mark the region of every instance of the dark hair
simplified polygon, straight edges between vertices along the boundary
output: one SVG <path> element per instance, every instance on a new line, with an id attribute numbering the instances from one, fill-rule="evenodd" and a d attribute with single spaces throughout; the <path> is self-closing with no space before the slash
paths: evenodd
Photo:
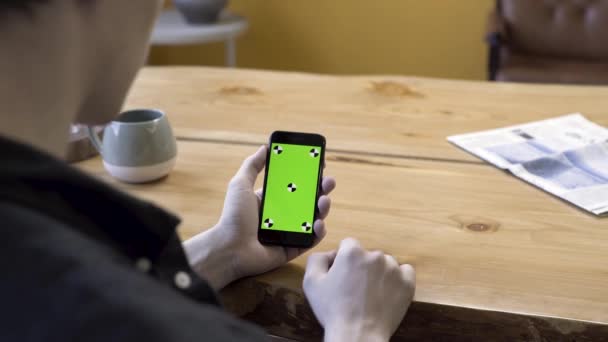
<path id="1" fill-rule="evenodd" d="M 40 3 L 46 2 L 48 0 L 0 0 L 0 13 L 4 12 L 8 10 L 15 10 L 13 9 L 22 10 L 30 10 L 33 5 Z"/>

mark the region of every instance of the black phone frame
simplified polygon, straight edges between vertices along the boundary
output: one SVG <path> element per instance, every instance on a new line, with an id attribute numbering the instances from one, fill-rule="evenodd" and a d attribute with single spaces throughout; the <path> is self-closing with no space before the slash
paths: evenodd
<path id="1" fill-rule="evenodd" d="M 314 218 L 312 224 L 317 220 L 319 213 L 317 202 L 322 193 L 322 181 L 325 158 L 325 153 L 326 139 L 320 134 L 280 131 L 276 131 L 271 134 L 268 145 L 264 181 L 264 187 L 263 192 L 265 195 L 271 152 L 272 143 L 279 143 L 310 146 L 318 146 L 321 150 L 317 182 L 317 187 L 314 206 Z M 258 233 L 258 239 L 262 244 L 271 245 L 278 245 L 287 247 L 310 248 L 314 243 L 316 236 L 313 229 L 312 233 L 299 233 L 276 230 L 262 229 L 263 212 L 265 196 L 262 196 L 259 212 Z"/>

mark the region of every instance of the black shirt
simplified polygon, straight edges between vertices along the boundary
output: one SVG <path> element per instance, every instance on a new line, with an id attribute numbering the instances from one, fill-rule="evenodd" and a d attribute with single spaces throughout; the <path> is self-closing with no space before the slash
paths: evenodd
<path id="1" fill-rule="evenodd" d="M 265 335 L 255 327 L 237 320 L 221 310 L 213 290 L 191 270 L 176 232 L 179 219 L 149 203 L 120 192 L 43 153 L 0 137 L 0 313 L 0 341 L 265 341 Z"/>

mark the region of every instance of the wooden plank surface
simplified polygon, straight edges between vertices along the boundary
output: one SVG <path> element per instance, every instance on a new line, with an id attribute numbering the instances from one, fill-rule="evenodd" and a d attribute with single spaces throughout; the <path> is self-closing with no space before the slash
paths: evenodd
<path id="1" fill-rule="evenodd" d="M 184 239 L 214 224 L 219 216 L 226 184 L 243 159 L 275 129 L 322 132 L 328 139 L 328 173 L 337 176 L 339 186 L 333 197 L 333 212 L 328 221 L 329 234 L 318 250 L 334 249 L 344 236 L 357 237 L 367 248 L 380 249 L 416 266 L 418 286 L 414 305 L 397 334 L 399 340 L 463 340 L 603 341 L 608 335 L 608 222 L 586 214 L 480 161 L 446 143 L 445 136 L 525 122 L 579 111 L 598 124 L 608 125 L 608 87 L 518 85 L 388 76 L 340 77 L 292 73 L 204 68 L 147 68 L 142 71 L 125 107 L 156 107 L 166 111 L 180 140 L 178 164 L 171 176 L 159 182 L 145 185 L 125 185 L 111 180 L 102 169 L 99 159 L 87 161 L 80 166 L 132 193 L 151 200 L 180 214 L 185 219 L 180 232 Z M 268 328 L 271 333 L 301 340 L 317 340 L 322 334 L 300 290 L 305 257 L 301 257 L 287 266 L 265 275 L 238 282 L 225 291 L 228 306 L 235 312 Z"/>
<path id="2" fill-rule="evenodd" d="M 271 131 L 279 129 L 318 132 L 327 136 L 329 149 L 398 156 L 460 160 L 478 162 L 475 158 L 451 146 L 444 139 L 449 135 L 499 127 L 557 116 L 573 112 L 581 112 L 595 122 L 608 126 L 608 87 L 511 84 L 388 76 L 341 77 L 295 73 L 191 67 L 144 68 L 137 81 L 127 103 L 127 108 L 144 107 L 157 107 L 167 112 L 178 136 L 212 140 L 264 143 Z"/>
<path id="3" fill-rule="evenodd" d="M 352 236 L 360 239 L 366 248 L 379 249 L 396 256 L 399 261 L 413 263 L 417 271 L 416 302 L 519 314 L 549 316 L 608 324 L 608 222 L 586 214 L 494 168 L 484 165 L 424 161 L 334 153 L 328 153 L 326 174 L 337 176 L 338 187 L 333 197 L 333 208 L 328 223 L 329 234 L 318 250 L 334 249 L 343 237 Z M 95 159 L 79 164 L 83 168 L 127 191 L 153 201 L 180 214 L 185 219 L 180 232 L 186 238 L 215 223 L 220 213 L 226 184 L 244 157 L 256 150 L 254 146 L 180 141 L 177 167 L 169 177 L 159 182 L 143 185 L 127 185 L 111 180 L 102 169 L 100 159 Z M 286 291 L 303 302 L 300 283 L 306 257 L 300 257 L 287 267 L 255 278 L 255 282 Z M 237 300 L 243 305 L 255 299 L 246 292 Z"/>

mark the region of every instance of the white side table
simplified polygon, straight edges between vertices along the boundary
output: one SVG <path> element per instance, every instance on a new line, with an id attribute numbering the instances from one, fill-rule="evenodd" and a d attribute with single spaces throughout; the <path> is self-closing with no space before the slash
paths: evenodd
<path id="1" fill-rule="evenodd" d="M 247 30 L 248 26 L 248 22 L 245 18 L 229 12 L 222 13 L 218 22 L 210 24 L 205 24 L 195 25 L 187 23 L 181 14 L 176 9 L 170 9 L 162 12 L 157 21 L 152 34 L 151 45 L 184 45 L 201 44 L 213 42 L 224 41 L 225 45 L 225 62 L 227 66 L 232 67 L 236 66 L 236 38 Z"/>

